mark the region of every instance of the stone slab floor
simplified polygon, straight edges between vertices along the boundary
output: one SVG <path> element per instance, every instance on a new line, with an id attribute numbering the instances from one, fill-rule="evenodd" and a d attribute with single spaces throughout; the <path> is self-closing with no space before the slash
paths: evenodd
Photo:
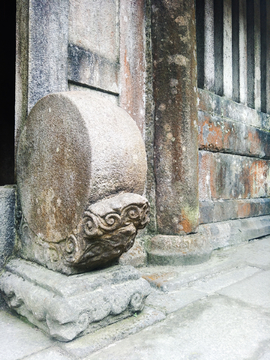
<path id="1" fill-rule="evenodd" d="M 153 291 L 148 298 L 146 307 L 142 313 L 98 331 L 67 343 L 61 343 L 50 339 L 38 329 L 23 321 L 6 309 L 2 302 L 0 313 L 0 360 L 7 360 L 115 360 L 127 359 L 134 360 L 182 359 L 189 360 L 242 360 L 270 360 L 270 236 L 240 245 L 239 246 L 215 251 L 209 261 L 200 265 L 184 267 L 151 267 L 141 268 L 142 275 L 151 283 Z"/>

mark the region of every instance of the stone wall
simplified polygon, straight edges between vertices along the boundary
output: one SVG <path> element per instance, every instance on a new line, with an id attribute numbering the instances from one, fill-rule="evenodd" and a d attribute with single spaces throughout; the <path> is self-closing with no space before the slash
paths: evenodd
<path id="1" fill-rule="evenodd" d="M 253 237 L 262 236 L 270 232 L 266 224 L 270 214 L 269 185 L 270 135 L 269 108 L 270 104 L 269 47 L 265 36 L 270 23 L 270 6 L 264 2 L 241 0 L 235 2 L 210 0 L 200 1 L 111 0 L 107 1 L 84 0 L 79 2 L 74 0 L 23 0 L 17 2 L 17 34 L 15 134 L 17 143 L 21 130 L 30 110 L 41 97 L 53 92 L 76 90 L 91 92 L 107 98 L 127 111 L 136 122 L 144 139 L 147 153 L 148 171 L 145 192 L 151 207 L 151 221 L 143 235 L 165 235 L 182 236 L 202 230 L 209 233 L 214 247 L 224 246 Z M 222 232 L 226 230 L 228 235 L 224 241 Z"/>
<path id="2" fill-rule="evenodd" d="M 269 65 L 268 48 L 264 40 L 264 31 L 269 25 L 269 6 L 257 1 L 237 1 L 232 4 L 226 0 L 221 7 L 214 0 L 206 0 L 204 7 L 201 1 L 197 4 L 198 81 L 199 90 L 198 99 L 199 157 L 199 178 L 200 224 L 200 229 L 207 229 L 214 248 L 225 246 L 269 234 L 270 207 L 269 170 L 270 149 L 269 144 L 270 118 L 266 110 L 270 100 L 267 89 Z"/>

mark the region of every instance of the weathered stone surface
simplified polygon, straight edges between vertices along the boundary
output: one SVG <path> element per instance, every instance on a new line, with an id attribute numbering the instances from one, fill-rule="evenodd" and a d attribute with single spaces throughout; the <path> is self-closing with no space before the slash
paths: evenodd
<path id="1" fill-rule="evenodd" d="M 119 93 L 119 64 L 89 50 L 86 50 L 83 48 L 73 44 L 69 44 L 68 49 L 68 77 L 69 81 L 75 82 L 77 84 L 82 84 L 86 85 L 111 92 L 117 94 Z"/>
<path id="2" fill-rule="evenodd" d="M 68 30 L 69 4 L 66 0 L 54 1 L 48 2 L 44 0 L 33 0 L 25 5 L 29 7 L 29 49 L 27 63 L 28 61 L 28 113 L 38 100 L 49 93 L 61 91 L 66 91 L 68 87 L 67 76 L 67 60 Z"/>
<path id="3" fill-rule="evenodd" d="M 147 297 L 146 301 L 146 305 L 159 309 L 167 314 L 174 312 L 186 306 L 191 303 L 204 297 L 206 293 L 192 289 L 183 289 L 183 290 L 165 294 L 164 292 L 156 291 L 152 291 L 152 293 Z"/>
<path id="4" fill-rule="evenodd" d="M 239 283 L 240 281 L 250 277 L 258 272 L 262 271 L 256 267 L 246 266 L 241 268 L 235 268 L 224 272 L 218 273 L 214 275 L 212 274 L 207 277 L 207 276 L 202 279 L 197 280 L 189 284 L 189 287 L 194 290 L 201 291 L 210 294 L 227 287 L 232 284 Z"/>
<path id="5" fill-rule="evenodd" d="M 97 88 L 93 88 L 84 86 L 84 84 L 78 84 L 71 82 L 69 82 L 69 87 L 68 85 L 69 91 L 81 91 L 88 92 L 95 95 L 96 96 L 100 96 L 100 97 L 109 99 L 113 104 L 118 105 L 119 105 L 119 96 L 116 94 L 108 93 L 103 91 L 99 91 Z"/>
<path id="6" fill-rule="evenodd" d="M 198 115 L 199 123 L 198 121 L 199 129 L 199 148 L 204 150 L 225 152 L 262 158 L 269 159 L 270 155 L 270 136 L 269 132 L 263 131 L 245 124 L 223 118 L 219 116 L 215 116 L 199 111 Z"/>
<path id="7" fill-rule="evenodd" d="M 193 303 L 178 311 L 171 314 L 161 323 L 155 326 L 149 331 L 144 331 L 140 334 L 135 334 L 95 354 L 90 355 L 86 360 L 116 360 L 123 359 L 136 360 L 140 359 L 151 360 L 157 358 L 177 360 L 195 359 L 206 360 L 249 359 L 259 359 L 259 357 L 253 357 L 254 353 L 264 344 L 269 344 L 269 325 L 270 321 L 268 316 L 252 308 L 248 308 L 233 300 L 219 296 L 211 296 Z"/>
<path id="8" fill-rule="evenodd" d="M 130 265 L 135 267 L 139 267 L 143 266 L 147 264 L 147 254 L 145 250 L 143 245 L 137 240 L 135 240 L 135 242 L 131 249 L 127 252 L 123 253 L 119 259 L 119 264 L 122 265 Z"/>
<path id="9" fill-rule="evenodd" d="M 213 249 L 216 249 L 228 246 L 236 245 L 244 241 L 246 241 L 260 237 L 270 234 L 270 216 L 260 216 L 256 217 L 220 222 L 201 225 L 199 227 L 199 232 L 201 232 L 208 238 Z"/>
<path id="10" fill-rule="evenodd" d="M 227 287 L 219 291 L 220 294 L 242 301 L 249 304 L 257 306 L 261 309 L 269 311 L 270 309 L 270 305 L 269 301 L 270 295 L 270 270 L 254 274 L 253 276 L 242 281 Z"/>
<path id="11" fill-rule="evenodd" d="M 203 151 L 199 151 L 199 182 L 200 200 L 228 199 L 243 198 L 253 198 L 266 197 L 270 195 L 269 184 L 270 171 L 269 166 L 269 161 L 248 157 L 218 153 L 214 153 Z"/>
<path id="12" fill-rule="evenodd" d="M 270 130 L 270 115 L 262 112 L 257 111 L 253 109 L 242 104 L 237 103 L 233 101 L 202 89 L 198 89 L 198 109 L 209 113 L 214 115 L 218 115 L 232 120 L 237 122 L 241 122 L 247 125 L 255 126 L 264 130 Z"/>
<path id="13" fill-rule="evenodd" d="M 23 258 L 32 260 L 45 265 L 51 269 L 60 271 L 67 274 L 76 273 L 108 265 L 119 258 L 122 253 L 128 251 L 133 245 L 138 229 L 144 228 L 149 221 L 149 205 L 147 200 L 138 194 L 124 193 L 95 203 L 87 207 L 82 218 L 75 229 L 64 240 L 56 241 L 49 241 L 42 239 L 33 232 L 26 221 L 22 219 L 20 235 L 21 237 L 21 249 L 20 254 Z"/>
<path id="14" fill-rule="evenodd" d="M 31 262 L 17 259 L 10 261 L 0 279 L 0 288 L 9 306 L 20 314 L 26 317 L 29 321 L 60 341 L 69 341 L 80 335 L 91 332 L 120 320 L 142 310 L 144 306 L 144 299 L 150 292 L 150 286 L 146 280 L 142 279 L 137 271 L 130 266 L 122 267 L 114 267 L 110 269 L 81 275 L 68 276 L 51 271 Z"/>
<path id="15" fill-rule="evenodd" d="M 0 341 L 1 345 L 0 350 L 0 358 L 4 360 L 14 360 L 21 359 L 36 352 L 52 346 L 53 341 L 40 331 L 30 325 L 25 323 L 16 317 L 4 311 L 0 311 Z"/>
<path id="16" fill-rule="evenodd" d="M 109 1 L 105 0 L 80 0 L 79 2 L 76 0 L 69 0 L 69 42 L 75 45 L 91 51 L 109 59 L 114 62 L 117 62 L 119 58 L 119 43 L 118 0 L 112 0 Z"/>
<path id="17" fill-rule="evenodd" d="M 147 242 L 146 246 L 146 250 L 148 254 L 148 260 L 150 264 L 163 265 L 182 265 L 197 264 L 205 261 L 209 259 L 212 251 L 209 240 L 204 234 L 198 233 L 194 234 L 185 236 L 178 236 L 158 235 L 153 237 Z"/>
<path id="18" fill-rule="evenodd" d="M 75 0 L 70 0 L 69 5 L 70 9 L 69 14 L 69 35 L 68 58 L 68 79 L 74 82 L 85 84 L 90 86 L 117 94 L 119 93 L 119 22 L 118 16 L 119 10 L 119 2 L 114 0 L 109 1 L 103 0 L 99 1 L 91 0 L 83 0 L 79 2 Z"/>
<path id="19" fill-rule="evenodd" d="M 148 307 L 145 307 L 143 311 L 139 314 L 135 313 L 134 316 L 125 319 L 119 322 L 110 325 L 104 329 L 103 328 L 85 336 L 78 338 L 71 342 L 61 344 L 61 348 L 62 348 L 74 356 L 79 359 L 84 358 L 88 355 L 97 351 L 107 346 L 112 345 L 116 342 L 130 335 L 135 334 L 146 328 L 155 324 L 165 319 L 165 314 L 159 310 Z"/>
<path id="20" fill-rule="evenodd" d="M 26 360 L 52 360 L 50 359 L 57 360 L 74 360 L 74 358 L 58 347 L 52 347 L 47 349 L 46 349 L 34 354 L 27 357 Z"/>
<path id="21" fill-rule="evenodd" d="M 204 223 L 219 222 L 228 220 L 232 219 L 243 218 L 268 215 L 270 214 L 270 199 L 266 198 L 259 198 L 255 199 L 239 199 L 229 200 L 207 201 L 200 201 L 200 223 Z"/>
<path id="22" fill-rule="evenodd" d="M 145 13 L 145 0 L 121 0 L 119 17 L 120 23 L 120 81 L 121 85 L 120 102 L 120 106 L 130 114 L 138 126 L 143 135 L 145 131 L 145 49 L 145 42 L 144 29 L 145 23 L 144 19 Z"/>
<path id="23" fill-rule="evenodd" d="M 198 223 L 199 212 L 198 195 L 198 143 L 197 120 L 196 57 L 196 43 L 195 10 L 194 1 L 163 1 L 157 0 L 152 2 L 152 31 L 153 53 L 153 86 L 155 106 L 155 165 L 156 187 L 156 204 L 158 232 L 162 234 L 176 235 L 194 232 Z"/>
<path id="24" fill-rule="evenodd" d="M 6 186 L 4 187 L 0 187 L 0 269 L 2 269 L 8 257 L 11 256 L 14 247 L 15 237 L 15 188 Z"/>
<path id="25" fill-rule="evenodd" d="M 29 14 L 28 0 L 16 1 L 16 53 L 15 76 L 15 154 L 20 133 L 21 127 L 25 120 L 27 115 L 28 109 L 28 63 L 29 43 L 28 39 L 29 31 L 29 26 L 28 22 Z"/>
<path id="26" fill-rule="evenodd" d="M 147 201 L 137 194 L 143 194 L 147 167 L 144 145 L 140 132 L 132 118 L 122 109 L 112 104 L 109 100 L 79 91 L 48 95 L 37 103 L 29 116 L 21 136 L 18 151 L 18 182 L 24 220 L 21 229 L 23 234 L 22 249 L 23 256 L 44 263 L 50 268 L 67 272 L 57 261 L 57 248 L 60 243 L 71 236 L 70 245 L 66 249 L 71 254 L 78 245 L 74 239 L 79 234 L 88 232 L 84 229 L 88 224 L 88 211 L 102 218 L 106 227 L 113 232 L 120 222 L 125 228 L 122 235 L 126 232 L 129 237 L 134 235 L 134 227 L 125 227 L 131 223 L 128 219 L 132 218 L 136 228 L 142 228 L 147 222 Z M 27 255 L 27 247 L 33 233 L 38 247 Z M 119 198 L 95 205 L 94 203 L 118 193 Z M 47 247 L 45 256 L 37 249 L 41 245 Z M 97 223 L 91 218 L 92 224 L 90 233 Z M 120 250 L 118 256 L 130 247 Z M 118 214 L 110 217 L 109 212 Z M 126 195 L 121 193 L 131 193 Z M 25 222 L 29 228 L 25 227 Z"/>

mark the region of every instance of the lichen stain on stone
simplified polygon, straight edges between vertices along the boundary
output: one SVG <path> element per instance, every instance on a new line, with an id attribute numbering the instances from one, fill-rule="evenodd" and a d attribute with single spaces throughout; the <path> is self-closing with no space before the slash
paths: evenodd
<path id="1" fill-rule="evenodd" d="M 189 64 L 189 59 L 183 55 L 179 54 L 174 54 L 176 55 L 168 55 L 167 57 L 169 65 L 170 64 L 175 64 L 181 66 L 185 66 L 186 68 Z"/>
<path id="2" fill-rule="evenodd" d="M 192 206 L 187 205 L 183 207 L 181 211 L 181 219 L 179 225 L 181 225 L 183 231 L 187 234 L 193 232 L 197 225 L 198 225 L 199 211 L 199 207 L 195 208 L 190 207 Z"/>
<path id="3" fill-rule="evenodd" d="M 269 182 L 266 180 L 269 180 L 269 169 L 268 164 L 264 161 L 254 161 L 251 166 L 250 171 L 251 192 L 251 196 L 254 197 L 258 197 L 267 196 L 269 186 Z"/>

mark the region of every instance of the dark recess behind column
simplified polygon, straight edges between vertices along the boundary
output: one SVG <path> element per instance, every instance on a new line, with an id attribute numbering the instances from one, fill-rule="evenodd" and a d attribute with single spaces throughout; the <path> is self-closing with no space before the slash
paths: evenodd
<path id="1" fill-rule="evenodd" d="M 1 71 L 1 110 L 0 133 L 0 185 L 14 184 L 14 137 L 15 89 L 15 45 L 16 23 L 16 2 L 14 1 L 1 1 L 0 9 L 1 19 L 2 49 L 1 66 L 2 66 Z"/>
<path id="2" fill-rule="evenodd" d="M 233 0 L 232 3 L 232 58 L 233 70 L 233 100 L 237 102 L 241 101 L 240 100 L 239 81 L 239 0 Z"/>
<path id="3" fill-rule="evenodd" d="M 266 112 L 266 64 L 267 44 L 267 36 L 266 31 L 267 33 L 266 18 L 267 20 L 266 11 L 266 0 L 261 0 L 260 2 L 261 10 L 260 8 L 261 26 L 261 112 Z"/>
<path id="4" fill-rule="evenodd" d="M 223 94 L 223 0 L 214 0 L 214 45 L 215 67 L 215 94 L 222 96 Z"/>
<path id="5" fill-rule="evenodd" d="M 204 87 L 204 44 L 205 46 L 204 37 L 204 15 L 205 1 L 203 0 L 197 0 L 196 3 L 196 29 L 197 51 L 197 85 L 198 87 L 203 89 Z"/>
<path id="6" fill-rule="evenodd" d="M 249 107 L 254 108 L 254 77 L 255 73 L 254 44 L 254 0 L 247 0 L 246 2 L 247 24 L 247 103 Z"/>

